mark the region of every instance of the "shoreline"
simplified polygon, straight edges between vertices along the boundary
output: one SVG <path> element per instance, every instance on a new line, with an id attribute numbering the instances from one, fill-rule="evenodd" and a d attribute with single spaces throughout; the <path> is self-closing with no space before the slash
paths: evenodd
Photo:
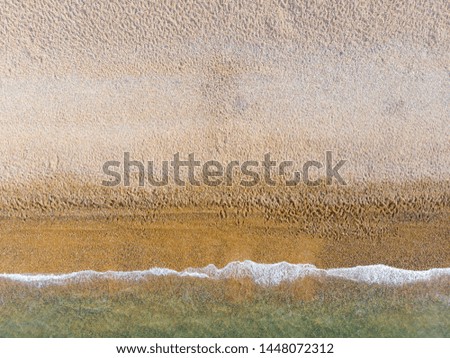
<path id="1" fill-rule="evenodd" d="M 270 264 L 262 264 L 247 260 L 242 262 L 238 261 L 230 262 L 226 266 L 219 268 L 212 264 L 201 268 L 188 268 L 180 271 L 159 267 L 152 267 L 147 270 L 135 271 L 108 271 L 102 272 L 87 270 L 62 274 L 0 274 L 0 279 L 13 282 L 35 285 L 39 287 L 64 284 L 74 284 L 97 280 L 142 281 L 150 277 L 162 277 L 169 276 L 183 278 L 191 278 L 211 280 L 250 280 L 256 285 L 267 287 L 273 287 L 285 284 L 289 284 L 309 278 L 325 280 L 329 279 L 353 281 L 359 283 L 395 286 L 428 282 L 432 283 L 450 278 L 450 268 L 436 268 L 420 271 L 400 269 L 384 265 L 377 265 L 359 266 L 347 268 L 320 269 L 310 264 L 293 264 L 285 262 Z"/>

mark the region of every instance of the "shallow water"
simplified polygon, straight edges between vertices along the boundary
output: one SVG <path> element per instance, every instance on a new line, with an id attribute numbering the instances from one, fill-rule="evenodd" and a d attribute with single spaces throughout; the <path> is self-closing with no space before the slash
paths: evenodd
<path id="1" fill-rule="evenodd" d="M 38 285 L 36 281 L 19 282 L 3 277 L 0 281 L 0 336 L 9 337 L 195 337 L 424 337 L 450 337 L 450 289 L 448 273 L 414 283 L 392 284 L 369 283 L 323 275 L 314 275 L 288 281 L 279 281 L 277 285 L 267 285 L 250 278 L 248 270 L 238 278 L 222 278 L 211 279 L 173 274 L 165 275 L 140 275 L 138 281 L 122 275 L 119 279 L 109 275 L 100 276 L 93 274 L 76 279 L 45 281 L 47 285 Z M 227 272 L 227 270 L 214 270 L 210 267 L 210 272 Z"/>

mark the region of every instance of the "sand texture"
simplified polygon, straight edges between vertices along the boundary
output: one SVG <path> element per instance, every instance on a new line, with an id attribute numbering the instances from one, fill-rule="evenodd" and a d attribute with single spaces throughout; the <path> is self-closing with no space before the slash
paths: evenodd
<path id="1" fill-rule="evenodd" d="M 167 336 L 280 336 L 449 336 L 450 200 L 450 8 L 448 0 L 377 1 L 205 0 L 113 0 L 109 1 L 55 0 L 0 1 L 0 336 Z M 317 185 L 286 186 L 279 172 L 273 185 L 175 186 L 173 173 L 166 187 L 139 186 L 135 172 L 130 186 L 103 186 L 105 161 L 123 161 L 125 151 L 138 161 L 169 162 L 177 152 L 184 159 L 192 152 L 198 161 L 261 161 L 268 152 L 275 161 L 292 160 L 297 171 L 308 160 L 323 161 L 328 150 L 336 161 L 346 160 L 340 173 L 347 185 L 327 184 L 322 170 Z"/>
<path id="2" fill-rule="evenodd" d="M 448 180 L 450 167 L 448 70 L 449 60 L 449 9 L 447 1 L 362 1 L 355 3 L 332 1 L 159 1 L 98 1 L 91 4 L 79 1 L 45 1 L 3 1 L 0 12 L 3 24 L 0 28 L 0 151 L 1 155 L 0 181 L 32 180 L 40 174 L 78 174 L 98 182 L 104 160 L 120 160 L 125 150 L 138 160 L 170 160 L 176 151 L 184 155 L 193 152 L 202 160 L 258 159 L 269 151 L 279 160 L 302 161 L 322 158 L 326 149 L 349 161 L 344 168 L 347 181 L 424 179 Z"/>

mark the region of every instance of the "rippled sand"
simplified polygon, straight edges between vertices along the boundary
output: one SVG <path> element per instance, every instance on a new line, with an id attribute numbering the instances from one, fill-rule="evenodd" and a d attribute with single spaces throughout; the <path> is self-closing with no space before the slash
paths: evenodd
<path id="1" fill-rule="evenodd" d="M 448 102 L 449 7 L 446 1 L 357 2 L 321 1 L 182 1 L 105 1 L 92 5 L 82 2 L 48 0 L 18 3 L 8 0 L 1 5 L 0 56 L 0 336 L 448 336 L 448 269 L 450 265 L 450 172 Z M 266 152 L 278 161 L 291 160 L 300 165 L 309 159 L 322 161 L 326 150 L 347 161 L 341 173 L 348 185 L 286 187 L 282 185 L 253 187 L 135 187 L 102 187 L 104 161 L 121 160 L 126 151 L 136 160 L 170 161 L 178 151 L 183 158 L 193 152 L 199 161 L 261 160 Z M 166 277 L 136 273 L 153 269 L 172 274 Z M 41 279 L 53 275 L 67 274 L 75 280 Z M 194 272 L 196 277 L 179 277 L 181 272 Z M 85 269 L 100 272 L 80 275 Z"/>
<path id="2" fill-rule="evenodd" d="M 132 188 L 109 189 L 98 186 L 70 186 L 68 181 L 55 180 L 41 183 L 36 189 L 16 191 L 10 188 L 0 209 L 4 216 L 0 230 L 0 271 L 7 273 L 65 273 L 85 270 L 114 271 L 144 270 L 154 267 L 182 270 L 191 267 L 202 267 L 211 264 L 222 267 L 233 261 L 251 260 L 260 263 L 275 263 L 285 261 L 295 264 L 313 264 L 320 268 L 333 268 L 383 264 L 403 269 L 420 270 L 450 266 L 449 239 L 448 187 L 445 182 L 440 183 L 382 184 L 374 186 L 278 188 L 259 187 L 254 189 L 232 188 L 193 189 L 156 191 Z M 79 187 L 90 195 L 90 202 L 71 193 L 79 192 Z"/>

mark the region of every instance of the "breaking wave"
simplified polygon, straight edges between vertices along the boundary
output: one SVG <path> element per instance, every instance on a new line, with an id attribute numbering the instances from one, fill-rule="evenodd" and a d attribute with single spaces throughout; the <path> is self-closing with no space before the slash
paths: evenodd
<path id="1" fill-rule="evenodd" d="M 115 271 L 99 272 L 90 270 L 63 274 L 0 274 L 0 278 L 23 283 L 39 285 L 47 285 L 82 282 L 97 279 L 139 280 L 151 276 L 167 276 L 192 277 L 206 279 L 249 278 L 259 285 L 270 286 L 278 285 L 283 282 L 289 282 L 309 276 L 337 278 L 372 284 L 400 285 L 435 279 L 446 276 L 450 276 L 450 268 L 435 268 L 423 271 L 406 270 L 383 265 L 358 266 L 349 268 L 320 269 L 310 264 L 292 264 L 285 262 L 270 264 L 262 264 L 247 260 L 242 262 L 231 262 L 221 269 L 211 264 L 202 268 L 190 268 L 180 271 L 157 267 L 142 271 Z"/>

